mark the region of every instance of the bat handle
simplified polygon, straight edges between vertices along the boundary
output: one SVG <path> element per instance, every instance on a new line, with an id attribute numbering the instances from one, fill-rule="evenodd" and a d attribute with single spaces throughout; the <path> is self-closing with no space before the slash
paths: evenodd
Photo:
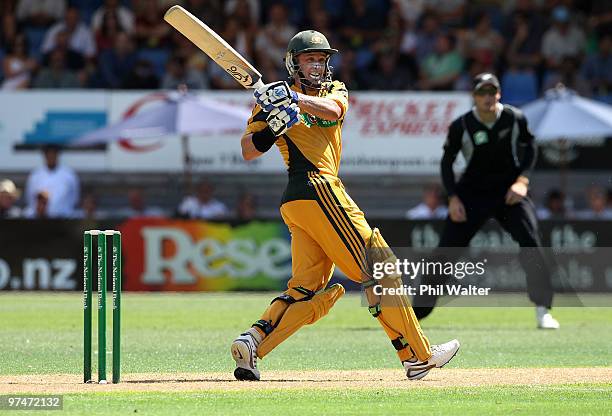
<path id="1" fill-rule="evenodd" d="M 261 78 L 250 88 L 254 89 L 258 89 L 263 86 L 264 86 L 264 83 Z"/>

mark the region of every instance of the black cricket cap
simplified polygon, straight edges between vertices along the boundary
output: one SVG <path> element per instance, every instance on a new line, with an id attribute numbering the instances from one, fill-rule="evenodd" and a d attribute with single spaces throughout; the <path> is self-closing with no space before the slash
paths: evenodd
<path id="1" fill-rule="evenodd" d="M 487 72 L 476 75 L 473 80 L 473 92 L 487 85 L 494 86 L 498 90 L 500 90 L 500 84 L 498 78 L 494 74 Z"/>

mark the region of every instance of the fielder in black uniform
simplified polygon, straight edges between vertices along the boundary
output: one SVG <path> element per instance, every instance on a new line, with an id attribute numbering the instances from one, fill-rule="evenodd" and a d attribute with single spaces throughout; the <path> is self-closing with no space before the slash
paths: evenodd
<path id="1" fill-rule="evenodd" d="M 514 107 L 500 104 L 500 85 L 496 76 L 490 73 L 484 73 L 475 77 L 473 90 L 474 108 L 455 120 L 450 125 L 441 163 L 442 180 L 449 197 L 449 213 L 438 247 L 464 247 L 469 245 L 471 239 L 488 219 L 495 218 L 521 247 L 541 247 L 534 205 L 528 196 L 529 175 L 536 158 L 536 147 L 533 136 L 522 113 Z M 557 329 L 560 325 L 550 314 L 553 292 L 549 270 L 542 252 L 537 249 L 530 252 L 530 259 L 521 258 L 523 266 L 526 270 L 529 298 L 536 306 L 538 328 Z M 416 315 L 420 319 L 431 313 L 436 300 L 416 297 L 413 302 Z M 460 150 L 468 164 L 458 182 L 455 178 L 453 164 Z"/>

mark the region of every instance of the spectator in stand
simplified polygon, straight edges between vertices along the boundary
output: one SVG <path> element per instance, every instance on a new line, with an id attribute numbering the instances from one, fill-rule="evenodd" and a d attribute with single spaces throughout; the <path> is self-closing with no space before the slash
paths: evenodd
<path id="1" fill-rule="evenodd" d="M 546 28 L 546 19 L 538 8 L 535 0 L 515 0 L 514 7 L 506 8 L 506 14 L 504 18 L 504 25 L 503 34 L 506 39 L 510 39 L 514 34 L 514 30 L 516 22 L 516 17 L 519 16 L 526 20 L 529 27 L 529 32 L 540 38 L 541 38 Z"/>
<path id="2" fill-rule="evenodd" d="M 118 27 L 120 27 L 120 31 L 131 33 L 134 29 L 134 15 L 130 9 L 122 5 L 120 5 L 119 0 L 105 0 L 104 5 L 97 9 L 92 16 L 91 25 L 94 32 L 100 31 L 104 26 L 104 20 L 108 18 L 108 16 L 112 16 L 116 19 Z"/>
<path id="3" fill-rule="evenodd" d="M 482 13 L 477 17 L 474 29 L 467 31 L 462 38 L 461 47 L 464 56 L 479 62 L 488 67 L 495 67 L 501 52 L 503 51 L 504 41 L 500 34 L 492 28 L 490 16 L 486 13 Z"/>
<path id="4" fill-rule="evenodd" d="M 376 62 L 377 64 L 376 68 L 372 70 L 366 80 L 368 89 L 383 91 L 405 90 L 412 87 L 417 80 L 411 76 L 409 72 L 399 67 L 397 63 L 397 57 L 392 51 L 384 53 L 380 54 Z"/>
<path id="5" fill-rule="evenodd" d="M 198 185 L 195 196 L 187 196 L 181 203 L 178 209 L 178 213 L 181 217 L 205 219 L 216 219 L 228 217 L 229 213 L 227 207 L 220 201 L 214 198 L 214 187 L 207 182 L 203 182 Z"/>
<path id="6" fill-rule="evenodd" d="M 448 213 L 448 208 L 442 204 L 442 187 L 438 184 L 429 184 L 423 188 L 423 199 L 421 203 L 406 212 L 406 218 L 412 220 L 435 219 L 445 219 Z"/>
<path id="7" fill-rule="evenodd" d="M 612 220 L 612 210 L 607 207 L 607 196 L 603 188 L 597 186 L 593 186 L 588 189 L 586 193 L 587 200 L 589 207 L 588 209 L 578 212 L 575 218 L 587 220 Z"/>
<path id="8" fill-rule="evenodd" d="M 557 189 L 551 189 L 546 196 L 544 207 L 537 210 L 537 217 L 544 220 L 553 219 L 566 219 L 566 211 L 565 194 L 561 191 Z"/>
<path id="9" fill-rule="evenodd" d="M 541 20 L 541 16 L 534 11 L 530 0 L 520 0 L 517 4 L 517 9 L 508 17 L 508 21 L 506 25 L 506 38 L 509 42 L 506 58 L 509 64 L 521 69 L 528 68 L 534 70 L 538 68 L 542 61 L 541 48 L 543 29 L 543 24 Z"/>
<path id="10" fill-rule="evenodd" d="M 100 52 L 106 49 L 114 47 L 116 35 L 121 32 L 127 32 L 119 20 L 116 14 L 111 12 L 108 12 L 103 15 L 100 27 L 94 30 L 97 48 Z"/>
<path id="11" fill-rule="evenodd" d="M 33 86 L 35 88 L 48 89 L 72 89 L 79 88 L 82 86 L 77 75 L 77 73 L 66 68 L 65 64 L 67 60 L 66 53 L 61 50 L 55 50 L 50 54 L 49 61 L 49 65 L 40 70 L 34 81 Z"/>
<path id="12" fill-rule="evenodd" d="M 612 33 L 607 33 L 600 38 L 598 44 L 598 51 L 588 56 L 585 61 L 581 71 L 582 75 L 590 84 L 593 94 L 600 96 L 612 95 Z"/>
<path id="13" fill-rule="evenodd" d="M 88 59 L 93 59 L 96 54 L 96 46 L 93 34 L 89 28 L 80 20 L 79 10 L 75 7 L 69 7 L 65 13 L 64 20 L 52 26 L 46 33 L 41 49 L 43 53 L 47 53 L 56 48 L 57 36 L 58 32 L 66 31 L 68 35 L 70 48 L 86 57 Z"/>
<path id="14" fill-rule="evenodd" d="M 208 83 L 202 72 L 187 69 L 185 59 L 181 57 L 175 57 L 170 59 L 167 65 L 167 70 L 162 81 L 161 89 L 176 90 L 179 85 L 184 85 L 191 90 L 196 90 L 208 88 Z"/>
<path id="15" fill-rule="evenodd" d="M 98 209 L 97 198 L 92 192 L 88 192 L 83 195 L 80 208 L 75 211 L 74 218 L 88 220 L 97 220 L 105 218 L 105 215 L 101 213 Z"/>
<path id="16" fill-rule="evenodd" d="M 49 67 L 52 53 L 60 50 L 64 56 L 64 66 L 68 69 L 76 72 L 84 70 L 86 65 L 85 58 L 81 53 L 71 48 L 70 43 L 70 34 L 65 30 L 60 30 L 55 34 L 54 48 L 42 57 L 42 64 Z"/>
<path id="17" fill-rule="evenodd" d="M 49 193 L 45 190 L 41 190 L 36 193 L 34 197 L 34 203 L 32 206 L 28 206 L 24 211 L 24 217 L 30 219 L 45 219 L 50 217 L 49 212 L 49 203 L 50 197 Z"/>
<path id="18" fill-rule="evenodd" d="M 558 84 L 562 84 L 566 87 L 576 91 L 579 94 L 587 97 L 591 95 L 591 89 L 589 84 L 582 76 L 578 69 L 578 59 L 570 56 L 564 56 L 558 69 L 549 73 L 545 80 L 544 89 L 548 89 L 556 87 Z"/>
<path id="19" fill-rule="evenodd" d="M 21 216 L 21 209 L 15 205 L 20 196 L 20 190 L 15 186 L 14 182 L 8 179 L 0 180 L 0 219 L 6 219 L 17 218 Z"/>
<path id="20" fill-rule="evenodd" d="M 137 61 L 137 56 L 134 50 L 134 45 L 130 37 L 127 33 L 121 32 L 116 35 L 114 48 L 105 49 L 101 51 L 98 61 L 99 77 L 102 88 L 107 88 L 116 89 L 125 85 L 126 81 Z"/>
<path id="21" fill-rule="evenodd" d="M 138 47 L 143 48 L 160 48 L 169 47 L 170 35 L 172 27 L 163 20 L 163 12 L 159 7 L 157 2 L 145 1 L 141 0 L 139 5 L 135 8 L 136 12 L 134 34 Z"/>
<path id="22" fill-rule="evenodd" d="M 370 47 L 379 37 L 385 25 L 386 13 L 379 7 L 374 7 L 374 3 L 369 3 L 365 0 L 350 0 L 345 3 L 339 30 L 341 35 L 341 40 L 349 47 L 356 50 L 357 55 L 356 64 L 358 68 L 364 68 L 370 65 L 375 57 Z"/>
<path id="23" fill-rule="evenodd" d="M 342 53 L 342 58 L 340 66 L 338 70 L 334 72 L 338 80 L 344 83 L 348 90 L 351 91 L 365 89 L 366 84 L 361 76 L 361 71 L 357 71 L 355 64 L 355 52 L 348 48 L 346 51 Z"/>
<path id="24" fill-rule="evenodd" d="M 256 197 L 252 194 L 248 192 L 245 192 L 240 195 L 237 206 L 236 211 L 236 215 L 238 220 L 245 221 L 249 221 L 255 219 L 257 214 L 257 202 Z"/>
<path id="25" fill-rule="evenodd" d="M 146 89 L 155 89 L 159 88 L 159 79 L 155 74 L 153 66 L 148 60 L 138 59 L 134 66 L 121 85 L 125 89 L 141 90 Z"/>
<path id="26" fill-rule="evenodd" d="M 72 168 L 59 164 L 59 147 L 54 145 L 46 145 L 43 150 L 45 164 L 31 172 L 26 183 L 25 193 L 26 203 L 30 213 L 40 213 L 41 199 L 46 195 L 48 202 L 48 217 L 57 217 L 68 218 L 73 216 L 76 204 L 79 200 L 80 186 L 78 177 Z M 46 194 L 41 197 L 41 193 Z"/>
<path id="27" fill-rule="evenodd" d="M 547 69 L 557 69 L 560 65 L 564 57 L 568 56 L 577 57 L 581 57 L 585 50 L 586 40 L 585 35 L 582 29 L 571 23 L 571 18 L 569 9 L 564 6 L 558 6 L 553 9 L 552 14 L 553 26 L 548 29 L 544 35 L 542 43 L 542 54 L 544 58 Z"/>
<path id="28" fill-rule="evenodd" d="M 33 88 L 40 88 L 55 89 L 58 88 L 80 88 L 81 84 L 78 76 L 76 72 L 66 68 L 66 52 L 59 50 L 54 50 L 49 57 L 49 65 L 42 68 L 34 80 Z"/>
<path id="29" fill-rule="evenodd" d="M 269 8 L 269 21 L 259 32 L 256 39 L 255 47 L 258 62 L 265 63 L 271 66 L 266 72 L 271 72 L 275 74 L 271 79 L 277 80 L 283 78 L 281 74 L 287 73 L 283 63 L 288 43 L 297 31 L 296 28 L 289 24 L 287 20 L 287 10 L 284 4 L 276 3 Z"/>
<path id="30" fill-rule="evenodd" d="M 152 206 L 148 206 L 146 202 L 143 190 L 139 188 L 132 188 L 127 192 L 128 206 L 117 211 L 117 216 L 124 218 L 155 217 L 165 217 L 166 215 L 164 210 L 158 207 Z"/>
<path id="31" fill-rule="evenodd" d="M 454 84 L 461 73 L 463 65 L 463 59 L 455 47 L 455 40 L 451 35 L 445 34 L 440 34 L 437 39 L 435 52 L 426 57 L 421 67 L 421 79 L 419 82 L 419 87 L 424 90 L 448 90 L 452 89 Z"/>
<path id="32" fill-rule="evenodd" d="M 17 2 L 16 13 L 17 19 L 20 24 L 29 27 L 46 28 L 63 17 L 66 9 L 66 0 L 20 0 Z"/>
<path id="33" fill-rule="evenodd" d="M 28 57 L 28 48 L 25 36 L 19 33 L 15 38 L 13 43 L 8 51 L 2 62 L 3 67 L 4 79 L 1 90 L 16 90 L 28 88 L 30 84 L 33 72 L 38 66 L 35 60 Z"/>
<path id="34" fill-rule="evenodd" d="M 438 18 L 437 18 L 436 14 L 430 12 L 424 15 L 422 20 L 421 27 L 416 30 L 416 41 L 415 56 L 420 66 L 426 58 L 435 52 L 436 43 L 441 30 Z"/>

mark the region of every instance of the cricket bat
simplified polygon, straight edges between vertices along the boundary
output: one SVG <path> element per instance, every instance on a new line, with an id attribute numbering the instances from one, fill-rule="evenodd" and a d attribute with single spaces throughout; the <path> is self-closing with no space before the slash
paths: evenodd
<path id="1" fill-rule="evenodd" d="M 264 85 L 261 79 L 262 75 L 231 46 L 222 38 L 204 23 L 179 5 L 174 5 L 164 14 L 164 20 L 176 29 L 220 66 L 245 88 L 250 89 L 256 89 Z"/>

